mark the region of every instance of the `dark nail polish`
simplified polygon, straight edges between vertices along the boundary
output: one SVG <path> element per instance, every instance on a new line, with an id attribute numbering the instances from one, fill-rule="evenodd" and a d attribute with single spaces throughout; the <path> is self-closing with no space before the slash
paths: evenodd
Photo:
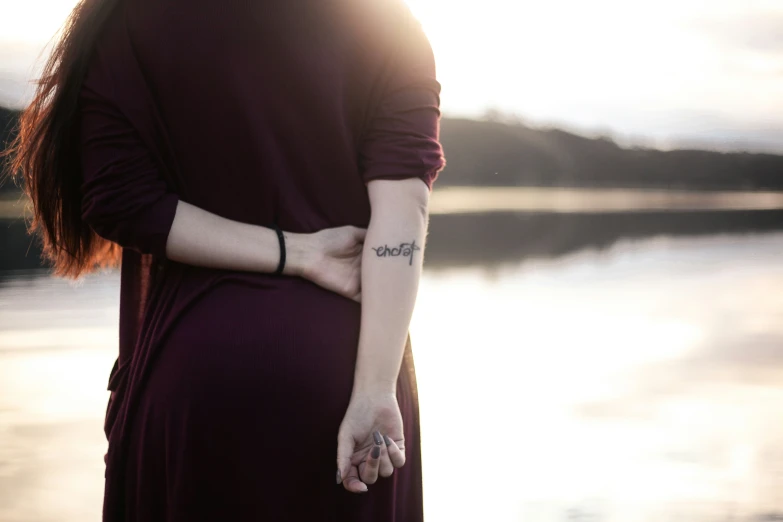
<path id="1" fill-rule="evenodd" d="M 375 444 L 379 446 L 383 444 L 383 440 L 379 431 L 377 430 L 372 433 Z"/>
<path id="2" fill-rule="evenodd" d="M 340 470 L 338 469 L 336 473 L 336 482 L 338 485 L 341 484 L 342 480 Z"/>
<path id="3" fill-rule="evenodd" d="M 387 435 L 384 435 L 384 440 L 387 447 L 388 447 L 391 445 L 392 441 Z"/>
<path id="4" fill-rule="evenodd" d="M 381 450 L 380 446 L 374 446 L 371 452 L 371 457 L 374 459 L 378 459 L 380 456 Z"/>

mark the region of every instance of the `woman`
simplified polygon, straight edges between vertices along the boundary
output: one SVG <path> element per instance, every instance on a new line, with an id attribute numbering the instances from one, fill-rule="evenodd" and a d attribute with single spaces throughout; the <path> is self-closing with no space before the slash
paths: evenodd
<path id="1" fill-rule="evenodd" d="M 74 277 L 122 261 L 120 356 L 112 374 L 105 430 L 109 441 L 104 509 L 105 521 L 419 521 L 423 519 L 418 407 L 408 331 L 423 260 L 429 193 L 445 161 L 438 140 L 440 89 L 428 40 L 402 0 L 81 0 L 45 70 L 34 101 L 24 114 L 14 160 L 34 204 L 34 225 L 58 274 Z"/>

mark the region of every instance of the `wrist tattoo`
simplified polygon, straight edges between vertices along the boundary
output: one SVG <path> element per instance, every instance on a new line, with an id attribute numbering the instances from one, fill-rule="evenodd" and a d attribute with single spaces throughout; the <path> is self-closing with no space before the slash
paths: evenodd
<path id="1" fill-rule="evenodd" d="M 413 257 L 415 252 L 421 250 L 420 246 L 416 246 L 415 239 L 409 243 L 401 243 L 399 247 L 390 247 L 386 245 L 379 247 L 371 247 L 376 253 L 377 257 L 405 257 L 409 259 L 409 266 L 412 266 Z"/>

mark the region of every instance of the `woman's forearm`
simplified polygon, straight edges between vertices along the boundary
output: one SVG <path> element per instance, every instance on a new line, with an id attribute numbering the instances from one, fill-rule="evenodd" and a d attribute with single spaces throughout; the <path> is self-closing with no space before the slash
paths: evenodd
<path id="1" fill-rule="evenodd" d="M 270 273 L 276 271 L 280 258 L 279 240 L 275 231 L 265 227 L 230 220 L 209 212 L 183 201 L 179 201 L 166 246 L 166 256 L 171 260 L 190 265 L 220 269 Z M 312 254 L 304 234 L 284 232 L 287 256 L 284 274 L 289 275 L 301 276 Z"/>
<path id="2" fill-rule="evenodd" d="M 354 392 L 394 392 L 401 364 L 422 270 L 428 219 L 429 190 L 418 178 L 398 181 L 378 180 L 368 184 L 372 208 L 372 215 L 365 241 L 362 262 L 362 307 L 360 335 L 354 385 Z"/>

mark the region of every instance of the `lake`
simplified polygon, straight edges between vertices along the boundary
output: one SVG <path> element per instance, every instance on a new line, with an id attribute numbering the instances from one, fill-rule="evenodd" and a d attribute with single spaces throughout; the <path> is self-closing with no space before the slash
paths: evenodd
<path id="1" fill-rule="evenodd" d="M 426 269 L 411 330 L 420 391 L 424 461 L 425 508 L 428 522 L 475 521 L 524 522 L 686 520 L 691 522 L 783 519 L 783 232 L 623 240 L 604 250 L 582 250 L 552 259 L 530 259 L 488 268 L 479 264 Z M 119 282 L 117 273 L 92 276 L 77 285 L 29 272 L 15 272 L 0 283 L 0 520 L 7 522 L 78 522 L 99 519 L 102 498 L 104 441 L 102 427 L 108 374 L 116 355 Z"/>
<path id="2" fill-rule="evenodd" d="M 527 186 L 511 187 L 486 187 L 440 186 L 432 194 L 429 209 L 432 215 L 469 213 L 510 212 L 606 213 L 611 212 L 755 210 L 783 210 L 783 192 L 747 191 L 664 190 L 658 189 L 531 187 Z M 25 214 L 29 217 L 31 208 L 28 200 L 15 193 L 4 196 L 0 193 L 0 219 L 16 219 Z"/>

